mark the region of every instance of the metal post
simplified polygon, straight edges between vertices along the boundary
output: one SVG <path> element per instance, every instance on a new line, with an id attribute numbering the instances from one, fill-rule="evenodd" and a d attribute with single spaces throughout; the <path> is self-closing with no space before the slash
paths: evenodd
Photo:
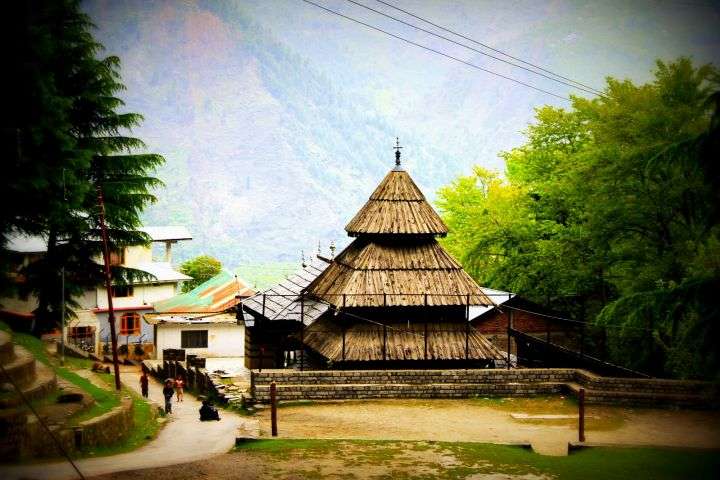
<path id="1" fill-rule="evenodd" d="M 277 426 L 277 405 L 276 384 L 274 380 L 270 384 L 270 392 L 271 414 L 271 434 L 274 438 L 278 435 Z"/>
<path id="2" fill-rule="evenodd" d="M 301 322 L 300 329 L 301 329 L 300 334 L 301 349 L 300 352 L 300 372 L 304 371 L 304 294 L 301 294 L 300 317 L 300 324 Z"/>
<path id="3" fill-rule="evenodd" d="M 579 416 L 578 431 L 578 438 L 580 442 L 585 442 L 585 389 L 580 387 L 578 395 Z"/>

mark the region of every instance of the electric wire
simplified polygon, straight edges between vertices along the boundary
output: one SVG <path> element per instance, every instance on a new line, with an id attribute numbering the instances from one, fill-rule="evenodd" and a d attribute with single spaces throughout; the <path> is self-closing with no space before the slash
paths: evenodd
<path id="1" fill-rule="evenodd" d="M 376 0 L 377 2 L 399 11 L 405 14 L 435 27 L 469 41 L 514 60 L 552 75 L 590 90 L 596 94 L 601 96 L 605 96 L 601 91 L 593 87 L 564 76 L 553 72 L 540 66 L 511 55 L 501 50 L 476 40 L 472 38 L 442 26 L 408 11 L 403 9 L 383 0 Z"/>
<path id="2" fill-rule="evenodd" d="M 602 93 L 590 88 L 578 85 L 577 82 L 567 81 L 561 79 L 554 73 L 555 77 L 546 74 L 504 59 L 456 41 L 452 39 L 423 28 L 368 6 L 354 0 L 345 0 L 348 2 L 393 20 L 400 23 L 449 42 L 463 47 L 477 53 L 524 70 L 569 87 L 577 89 L 589 94 L 598 96 L 604 96 Z"/>
<path id="3" fill-rule="evenodd" d="M 470 67 L 504 79 L 565 101 L 570 102 L 570 98 L 543 89 L 506 75 L 491 70 L 461 59 L 440 51 L 413 41 L 401 36 L 392 33 L 375 26 L 336 11 L 309 0 L 301 0 L 303 2 L 332 14 L 374 30 L 406 43 L 420 48 L 463 64 Z"/>

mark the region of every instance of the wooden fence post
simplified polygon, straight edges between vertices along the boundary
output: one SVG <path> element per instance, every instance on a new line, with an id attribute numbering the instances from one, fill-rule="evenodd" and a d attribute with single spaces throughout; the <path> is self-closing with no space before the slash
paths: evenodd
<path id="1" fill-rule="evenodd" d="M 277 403 L 276 384 L 273 380 L 270 385 L 270 392 L 271 414 L 271 435 L 275 438 L 278 434 L 277 427 Z"/>

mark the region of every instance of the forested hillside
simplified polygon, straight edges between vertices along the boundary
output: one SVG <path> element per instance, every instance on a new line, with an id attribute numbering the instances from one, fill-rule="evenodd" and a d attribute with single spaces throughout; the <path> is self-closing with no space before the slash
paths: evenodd
<path id="1" fill-rule="evenodd" d="M 501 169 L 503 162 L 496 154 L 522 142 L 521 132 L 531 119 L 534 105 L 560 104 L 558 100 L 409 47 L 296 1 L 120 2 L 90 0 L 83 5 L 98 27 L 97 35 L 109 52 L 121 55 L 128 110 L 143 112 L 146 120 L 135 133 L 168 161 L 159 174 L 167 186 L 158 192 L 159 202 L 145 212 L 145 223 L 188 225 L 195 238 L 177 248 L 178 261 L 203 253 L 218 257 L 227 268 L 267 261 L 299 261 L 301 248 L 307 252 L 334 239 L 340 248 L 345 242 L 344 226 L 393 163 L 391 147 L 397 135 L 405 147 L 403 161 L 428 196 L 434 198 L 436 189 L 478 164 Z M 597 86 L 606 73 L 647 77 L 653 59 L 693 48 L 703 56 L 717 38 L 695 20 L 693 32 L 671 19 L 692 15 L 667 8 L 638 12 L 618 1 L 606 8 L 594 2 L 564 4 L 524 2 L 520 7 L 499 2 L 487 8 L 475 2 L 455 2 L 450 9 L 434 2 L 411 3 L 410 7 L 533 61 L 541 62 Z M 478 55 L 449 50 L 504 73 L 535 81 L 531 76 Z M 633 50 L 616 48 L 619 37 L 637 39 Z M 388 23 L 354 9 L 353 14 L 387 27 Z M 618 7 L 628 21 L 619 23 L 614 20 Z M 347 2 L 331 1 L 333 7 L 348 9 Z"/>

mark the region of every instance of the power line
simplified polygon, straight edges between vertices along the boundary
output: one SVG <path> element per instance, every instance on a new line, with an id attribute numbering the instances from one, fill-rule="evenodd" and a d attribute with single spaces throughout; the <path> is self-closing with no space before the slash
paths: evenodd
<path id="1" fill-rule="evenodd" d="M 387 2 L 383 0 L 375 0 L 380 3 L 424 22 L 437 28 L 462 38 L 469 41 L 514 60 L 552 75 L 592 91 L 595 95 L 605 96 L 602 92 L 595 88 L 556 73 L 544 68 L 511 55 L 491 46 L 473 39 L 467 36 L 437 24 L 433 22 Z"/>
<path id="2" fill-rule="evenodd" d="M 353 22 L 364 26 L 394 38 L 423 49 L 442 56 L 471 67 L 535 90 L 548 95 L 558 98 L 567 102 L 571 102 L 569 98 L 557 94 L 532 85 L 508 76 L 501 74 L 450 55 L 405 38 L 364 22 L 351 17 L 308 0 L 300 0 L 315 7 Z"/>
<path id="3" fill-rule="evenodd" d="M 348 2 L 361 7 L 395 21 L 441 39 L 460 46 L 485 56 L 524 70 L 572 88 L 574 88 L 593 95 L 603 95 L 602 93 L 588 87 L 581 86 L 577 85 L 577 82 L 561 80 L 556 76 L 552 76 L 536 71 L 532 69 L 504 59 L 467 45 L 413 24 L 368 6 L 354 0 L 345 0 Z"/>

